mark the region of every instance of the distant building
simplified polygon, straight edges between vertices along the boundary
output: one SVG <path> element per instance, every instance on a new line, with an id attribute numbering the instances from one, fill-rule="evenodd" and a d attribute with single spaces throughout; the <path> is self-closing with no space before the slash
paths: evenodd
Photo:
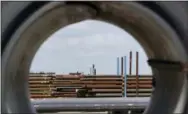
<path id="1" fill-rule="evenodd" d="M 96 75 L 96 71 L 95 66 L 93 63 L 92 68 L 90 68 L 90 75 Z"/>

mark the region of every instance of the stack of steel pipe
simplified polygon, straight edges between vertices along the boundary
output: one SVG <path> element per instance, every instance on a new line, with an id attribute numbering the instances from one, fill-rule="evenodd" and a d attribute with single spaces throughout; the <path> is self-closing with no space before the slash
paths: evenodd
<path id="1" fill-rule="evenodd" d="M 126 95 L 128 97 L 148 97 L 151 95 L 152 89 L 152 76 L 139 76 L 138 80 L 137 81 L 136 76 L 132 75 L 133 76 L 127 76 L 126 82 L 121 76 L 113 75 L 99 75 L 91 76 L 71 75 L 54 75 L 54 76 L 47 74 L 30 74 L 29 81 L 29 85 L 31 94 L 31 98 L 37 98 L 58 97 L 77 97 L 77 92 L 80 88 L 84 89 L 83 88 L 87 89 L 89 94 L 93 97 L 122 97 L 122 88 L 125 87 Z M 126 86 L 124 86 L 124 83 L 126 83 Z"/>
<path id="2" fill-rule="evenodd" d="M 152 76 L 138 76 L 138 80 L 137 81 L 136 76 L 132 75 L 134 76 L 128 76 L 127 79 L 127 90 L 126 88 L 127 92 L 127 97 L 149 97 L 151 96 L 152 88 Z"/>
<path id="3" fill-rule="evenodd" d="M 121 76 L 109 75 L 108 76 L 104 75 L 99 75 L 101 76 L 86 76 L 82 78 L 81 79 L 82 84 L 87 86 L 88 90 L 89 88 L 89 93 L 94 94 L 96 98 L 97 97 L 122 97 L 122 80 Z"/>
<path id="4" fill-rule="evenodd" d="M 30 73 L 29 79 L 29 83 L 30 97 L 33 98 L 47 98 L 51 97 L 51 92 L 54 88 L 52 82 L 53 82 L 53 78 L 55 74 L 56 73 Z"/>
<path id="5" fill-rule="evenodd" d="M 53 82 L 53 84 L 55 88 L 56 89 L 52 92 L 52 96 L 55 97 L 76 97 L 77 95 L 76 90 L 80 88 L 81 88 L 82 85 L 80 80 L 81 76 L 79 75 L 56 75 L 56 77 Z"/>

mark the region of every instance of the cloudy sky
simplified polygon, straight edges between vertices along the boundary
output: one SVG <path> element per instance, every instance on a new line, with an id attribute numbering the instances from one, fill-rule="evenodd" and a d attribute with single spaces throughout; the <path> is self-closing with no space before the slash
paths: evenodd
<path id="1" fill-rule="evenodd" d="M 140 52 L 139 53 L 139 74 L 151 74 L 151 70 L 146 62 L 147 57 L 144 51 L 138 42 L 129 34 L 120 28 L 105 22 L 91 20 L 87 20 L 82 22 L 70 25 L 61 29 L 55 33 L 46 40 L 37 53 L 34 59 L 30 70 L 33 72 L 38 72 L 42 71 L 47 72 L 55 72 L 59 74 L 79 71 L 88 74 L 91 66 L 95 64 L 97 70 L 97 74 L 117 74 L 117 57 L 127 56 L 127 72 L 128 74 L 129 60 L 129 52 L 132 51 L 133 53 L 133 66 L 132 71 L 135 75 L 135 65 L 136 51 Z"/>

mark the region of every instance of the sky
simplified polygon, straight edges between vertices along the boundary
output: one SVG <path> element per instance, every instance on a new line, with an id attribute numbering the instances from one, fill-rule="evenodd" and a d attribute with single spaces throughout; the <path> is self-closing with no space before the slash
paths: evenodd
<path id="1" fill-rule="evenodd" d="M 32 72 L 54 72 L 57 74 L 67 74 L 70 72 L 84 72 L 84 74 L 88 74 L 90 72 L 90 68 L 94 63 L 96 68 L 97 74 L 117 74 L 117 57 L 127 56 L 127 66 L 126 64 L 127 73 L 129 73 L 129 52 L 132 51 L 133 53 L 133 61 L 132 74 L 136 73 L 135 67 L 136 69 L 136 51 L 140 52 L 139 53 L 139 74 L 151 74 L 151 70 L 146 61 L 148 59 L 143 49 L 139 43 L 128 33 L 122 29 L 112 24 L 100 21 L 91 20 L 87 20 L 81 22 L 66 26 L 67 27 L 62 28 L 53 34 L 45 41 L 36 54 L 33 60 L 30 70 Z"/>

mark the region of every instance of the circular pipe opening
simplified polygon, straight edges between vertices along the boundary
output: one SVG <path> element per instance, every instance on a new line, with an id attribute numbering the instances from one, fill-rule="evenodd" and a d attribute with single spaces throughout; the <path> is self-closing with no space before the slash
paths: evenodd
<path id="1" fill-rule="evenodd" d="M 145 50 L 149 58 L 159 59 L 164 60 L 179 61 L 183 62 L 187 60 L 187 55 L 184 50 L 179 38 L 171 28 L 156 14 L 150 10 L 136 3 L 124 2 L 93 2 L 92 4 L 98 8 L 94 9 L 86 4 L 70 4 L 72 3 L 66 4 L 62 2 L 53 2 L 46 5 L 30 16 L 30 18 L 25 21 L 14 34 L 5 50 L 2 60 L 2 84 L 4 88 L 2 88 L 3 92 L 2 93 L 3 111 L 9 113 L 18 113 L 29 112 L 34 113 L 35 111 L 32 107 L 30 103 L 28 87 L 28 75 L 30 66 L 33 58 L 36 52 L 42 43 L 53 33 L 57 30 L 67 25 L 78 22 L 88 19 L 94 19 L 109 22 L 118 26 L 122 28 L 127 31 L 135 37 L 137 41 L 139 41 Z M 177 106 L 181 106 L 182 111 L 186 102 L 177 102 L 180 100 L 185 101 L 187 89 L 185 89 L 187 86 L 187 82 L 186 78 L 183 73 L 175 72 L 166 72 L 158 70 L 153 70 L 153 74 L 156 75 L 157 83 L 156 90 L 152 96 L 150 105 L 145 112 L 147 114 L 172 114 Z"/>

